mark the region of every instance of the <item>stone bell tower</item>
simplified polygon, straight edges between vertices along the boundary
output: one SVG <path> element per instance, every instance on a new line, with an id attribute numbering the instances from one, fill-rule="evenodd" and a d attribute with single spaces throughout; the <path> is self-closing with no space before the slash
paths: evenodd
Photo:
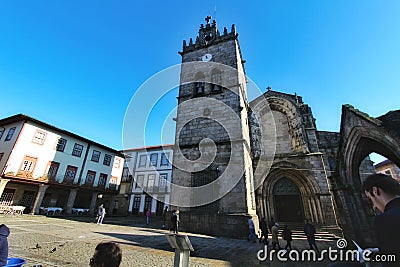
<path id="1" fill-rule="evenodd" d="M 214 235 L 222 235 L 242 237 L 248 235 L 247 219 L 250 215 L 258 226 L 255 202 L 248 116 L 248 105 L 244 64 L 234 24 L 229 32 L 225 27 L 222 33 L 218 30 L 215 20 L 208 16 L 205 25 L 201 23 L 198 35 L 194 42 L 191 37 L 189 42 L 183 41 L 182 58 L 176 127 L 174 155 L 173 161 L 172 184 L 193 189 L 192 191 L 182 191 L 178 188 L 172 186 L 171 197 L 171 204 L 176 206 L 181 212 L 181 225 L 183 230 Z M 175 204 L 182 200 L 183 205 Z"/>

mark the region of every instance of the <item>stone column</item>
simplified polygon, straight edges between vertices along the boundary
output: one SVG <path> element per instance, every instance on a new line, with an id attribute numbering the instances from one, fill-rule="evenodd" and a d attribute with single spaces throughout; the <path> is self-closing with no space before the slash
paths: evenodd
<path id="1" fill-rule="evenodd" d="M 316 203 L 319 217 L 320 221 L 320 223 L 325 223 L 325 220 L 323 215 L 323 211 L 321 207 L 321 202 L 320 197 L 316 197 Z"/>
<path id="2" fill-rule="evenodd" d="M 39 188 L 35 199 L 31 213 L 32 214 L 39 214 L 39 209 L 46 191 L 49 186 L 50 185 L 46 185 L 43 184 L 39 185 Z"/>
<path id="3" fill-rule="evenodd" d="M 72 210 L 75 200 L 78 190 L 79 189 L 70 189 L 70 191 L 67 203 L 65 209 L 66 214 L 71 214 L 72 212 Z"/>
<path id="4" fill-rule="evenodd" d="M 97 209 L 96 204 L 97 206 L 97 201 L 99 193 L 100 192 L 94 192 L 93 191 L 92 196 L 89 209 L 89 213 L 92 214 L 97 213 Z"/>
<path id="5" fill-rule="evenodd" d="M 317 210 L 316 207 L 316 202 L 315 204 L 316 200 L 315 197 L 312 197 L 311 199 L 311 203 L 314 215 L 314 222 L 316 223 L 320 223 L 319 215 Z"/>
<path id="6" fill-rule="evenodd" d="M 311 202 L 312 202 L 312 200 L 310 196 L 308 199 L 308 203 L 310 215 L 309 221 L 312 222 L 316 221 L 315 220 L 314 214 Z"/>
<path id="7" fill-rule="evenodd" d="M 6 179 L 2 178 L 0 180 L 0 199 L 2 195 L 7 183 L 11 180 L 10 179 Z"/>

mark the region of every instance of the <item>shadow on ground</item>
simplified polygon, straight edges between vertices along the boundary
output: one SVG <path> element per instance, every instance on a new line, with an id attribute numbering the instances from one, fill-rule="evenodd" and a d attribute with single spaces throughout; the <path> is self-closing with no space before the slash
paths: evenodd
<path id="1" fill-rule="evenodd" d="M 219 260 L 230 262 L 232 266 L 237 265 L 234 263 L 241 262 L 245 257 L 248 264 L 249 253 L 253 253 L 255 259 L 256 257 L 256 253 L 259 248 L 258 244 L 238 240 L 239 244 L 235 244 L 229 239 L 195 236 L 189 234 L 188 236 L 193 246 L 195 251 L 191 252 L 191 256 L 195 257 Z M 173 252 L 174 251 L 171 247 L 165 235 L 167 231 L 148 231 L 157 234 L 155 235 L 126 234 L 103 232 L 96 232 L 96 233 L 127 241 L 128 242 L 120 242 L 124 244 Z"/>

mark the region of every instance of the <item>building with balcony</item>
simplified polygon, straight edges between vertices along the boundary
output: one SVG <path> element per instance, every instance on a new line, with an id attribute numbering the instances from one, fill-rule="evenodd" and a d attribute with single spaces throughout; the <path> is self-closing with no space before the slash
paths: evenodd
<path id="1" fill-rule="evenodd" d="M 70 214 L 74 210 L 84 210 L 91 213 L 95 212 L 97 205 L 103 203 L 110 214 L 114 210 L 115 198 L 119 191 L 124 161 L 123 155 L 118 151 L 80 136 L 71 132 L 64 130 L 25 115 L 19 114 L 14 116 L 6 118 L 0 120 L 0 203 L 8 205 L 15 205 L 24 206 L 27 213 L 38 214 L 40 210 L 50 207 L 56 207 L 62 209 L 65 214 Z"/>
<path id="2" fill-rule="evenodd" d="M 170 195 L 170 186 L 172 169 L 173 145 L 160 145 L 158 146 L 151 146 L 124 150 L 125 158 L 125 164 L 122 177 L 121 188 L 117 201 L 118 201 L 119 213 L 123 214 L 125 211 L 129 214 L 142 214 L 150 208 L 152 215 L 161 215 L 165 207 L 169 205 Z"/>

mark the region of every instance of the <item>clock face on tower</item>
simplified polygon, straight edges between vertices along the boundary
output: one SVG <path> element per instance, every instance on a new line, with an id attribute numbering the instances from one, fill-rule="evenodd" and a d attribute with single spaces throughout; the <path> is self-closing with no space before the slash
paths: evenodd
<path id="1" fill-rule="evenodd" d="M 207 55 L 206 53 L 203 57 L 202 55 L 202 60 L 203 62 L 207 62 L 211 60 L 212 59 L 212 55 L 207 53 Z"/>

